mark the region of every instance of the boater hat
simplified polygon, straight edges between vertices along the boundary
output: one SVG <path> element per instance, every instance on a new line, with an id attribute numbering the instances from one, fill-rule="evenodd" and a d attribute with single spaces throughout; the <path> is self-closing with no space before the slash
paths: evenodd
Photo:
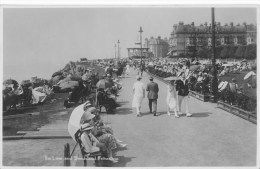
<path id="1" fill-rule="evenodd" d="M 141 76 L 137 75 L 139 76 L 136 76 L 136 78 L 137 80 L 142 79 Z"/>
<path id="2" fill-rule="evenodd" d="M 87 121 L 92 119 L 96 116 L 87 111 L 85 111 L 82 117 L 83 122 L 84 121 Z"/>
<path id="3" fill-rule="evenodd" d="M 88 123 L 84 123 L 86 124 L 81 125 L 81 131 L 87 131 L 92 129 L 94 127 L 92 126 Z"/>
<path id="4" fill-rule="evenodd" d="M 151 75 L 149 79 L 152 80 L 153 80 L 153 77 Z"/>

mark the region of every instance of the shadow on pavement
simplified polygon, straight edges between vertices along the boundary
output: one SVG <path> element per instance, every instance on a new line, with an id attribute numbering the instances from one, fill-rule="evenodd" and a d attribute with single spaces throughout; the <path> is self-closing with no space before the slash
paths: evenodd
<path id="1" fill-rule="evenodd" d="M 118 108 L 117 107 L 116 112 L 115 114 L 120 115 L 125 115 L 132 114 L 132 111 L 131 110 L 133 109 L 129 108 Z"/>
<path id="2" fill-rule="evenodd" d="M 35 106 L 29 106 L 31 107 L 27 106 L 29 107 L 20 107 L 16 109 L 18 110 L 12 110 L 14 109 L 7 111 L 6 110 L 3 114 L 4 116 L 11 115 L 21 114 L 28 113 L 28 111 L 36 110 L 38 108 Z"/>
<path id="3" fill-rule="evenodd" d="M 122 101 L 117 103 L 120 105 L 119 107 L 121 107 L 123 105 L 125 105 L 129 103 L 129 101 Z"/>
<path id="4" fill-rule="evenodd" d="M 207 117 L 211 114 L 213 113 L 207 112 L 200 112 L 198 113 L 192 113 L 192 116 L 191 117 L 201 118 L 202 117 Z"/>

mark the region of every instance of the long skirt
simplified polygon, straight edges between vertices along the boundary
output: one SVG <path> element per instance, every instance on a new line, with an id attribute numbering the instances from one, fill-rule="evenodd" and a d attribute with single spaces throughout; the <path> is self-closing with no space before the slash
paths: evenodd
<path id="1" fill-rule="evenodd" d="M 176 99 L 173 95 L 169 94 L 168 94 L 166 99 L 166 103 L 167 105 L 170 109 L 174 109 L 177 108 L 177 103 Z"/>
<path id="2" fill-rule="evenodd" d="M 141 107 L 142 102 L 143 100 L 143 96 L 138 96 L 134 95 L 132 103 L 132 107 L 138 108 L 136 107 Z"/>
<path id="3" fill-rule="evenodd" d="M 109 134 L 104 134 L 97 138 L 99 140 L 99 142 L 104 143 L 106 147 L 108 150 L 112 150 L 116 148 L 117 148 L 116 140 L 113 135 Z"/>

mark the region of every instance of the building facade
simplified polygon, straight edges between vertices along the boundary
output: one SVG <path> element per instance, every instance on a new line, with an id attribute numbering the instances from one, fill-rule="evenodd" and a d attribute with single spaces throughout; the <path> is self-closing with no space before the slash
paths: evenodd
<path id="1" fill-rule="evenodd" d="M 212 44 L 211 24 L 207 24 L 207 23 L 199 25 L 200 26 L 195 26 L 194 22 L 185 25 L 182 21 L 177 24 L 174 24 L 172 32 L 169 39 L 169 49 L 168 56 L 174 56 L 178 55 L 182 53 L 187 54 L 189 47 L 195 47 L 197 50 L 201 48 L 207 47 L 211 48 Z M 232 21 L 230 24 L 226 24 L 222 26 L 220 22 L 217 22 L 215 28 L 215 38 L 216 46 L 225 45 L 245 45 L 252 44 L 256 43 L 256 36 L 257 38 L 256 29 L 257 31 L 256 25 L 243 23 L 241 26 L 240 24 L 234 25 Z"/>
<path id="2" fill-rule="evenodd" d="M 149 52 L 151 53 L 153 57 L 166 57 L 169 49 L 169 45 L 168 40 L 167 38 L 161 39 L 160 35 L 158 38 L 156 38 L 150 37 L 150 39 L 146 38 L 145 41 L 144 47 L 149 48 Z"/>

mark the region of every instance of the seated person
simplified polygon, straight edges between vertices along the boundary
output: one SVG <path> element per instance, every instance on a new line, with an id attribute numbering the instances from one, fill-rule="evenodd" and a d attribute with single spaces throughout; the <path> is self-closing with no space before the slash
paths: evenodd
<path id="1" fill-rule="evenodd" d="M 109 89 L 103 90 L 105 89 L 100 88 L 99 90 L 98 88 L 97 101 L 98 99 L 98 104 L 107 104 L 111 105 L 111 109 L 112 107 L 113 109 L 117 107 L 118 106 L 119 106 L 113 98 L 110 98 L 108 93 L 107 93 Z"/>
<path id="2" fill-rule="evenodd" d="M 230 84 L 229 82 L 230 91 L 233 93 L 237 93 L 238 87 L 237 82 L 236 84 L 236 79 L 234 78 L 232 78 L 232 82 Z"/>
<path id="3" fill-rule="evenodd" d="M 197 82 L 202 82 L 203 79 L 202 72 L 199 72 L 198 75 Z"/>
<path id="4" fill-rule="evenodd" d="M 96 132 L 96 136 L 98 136 L 104 134 L 109 134 L 113 135 L 116 141 L 117 145 L 117 146 L 122 148 L 127 146 L 127 144 L 122 144 L 123 141 L 122 141 L 118 139 L 114 136 L 114 132 L 112 128 L 104 123 L 101 119 L 99 113 L 99 111 L 95 108 L 93 107 L 88 110 L 90 113 L 95 115 L 95 119 L 94 117 L 92 121 L 93 125 L 97 128 L 95 128 L 97 133 Z"/>
<path id="5" fill-rule="evenodd" d="M 83 81 L 79 81 L 79 86 L 75 88 L 74 88 L 69 97 L 69 102 L 73 102 L 77 103 L 85 92 L 85 88 L 86 89 L 83 83 Z"/>
<path id="6" fill-rule="evenodd" d="M 94 124 L 93 123 L 92 119 L 96 116 L 90 113 L 86 112 L 85 112 L 83 116 L 84 120 L 84 123 L 81 128 L 82 131 L 86 131 L 81 135 L 81 138 L 83 145 L 87 152 L 95 152 L 99 151 L 98 147 L 101 148 L 102 151 L 106 151 L 108 155 L 109 160 L 110 160 L 113 162 L 119 162 L 113 158 L 112 154 L 112 150 L 116 148 L 117 148 L 117 146 L 115 138 L 111 134 L 107 134 L 97 135 L 97 130 L 94 128 L 96 127 L 90 124 Z"/>

